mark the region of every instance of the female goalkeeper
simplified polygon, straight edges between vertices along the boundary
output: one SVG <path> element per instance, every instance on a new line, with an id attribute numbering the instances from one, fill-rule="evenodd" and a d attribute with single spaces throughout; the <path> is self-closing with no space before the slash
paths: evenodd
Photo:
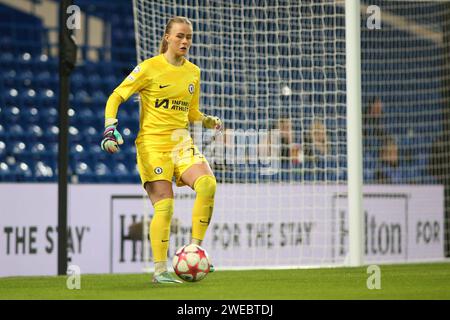
<path id="1" fill-rule="evenodd" d="M 194 144 L 188 132 L 189 122 L 201 121 L 204 127 L 219 130 L 222 124 L 219 118 L 202 114 L 199 110 L 200 82 L 200 69 L 185 58 L 192 43 L 193 28 L 191 23 L 186 17 L 174 17 L 167 23 L 160 47 L 160 54 L 140 63 L 113 92 L 108 99 L 105 110 L 105 129 L 101 146 L 103 150 L 112 153 L 117 152 L 123 140 L 117 129 L 118 122 L 117 117 L 118 107 L 132 95 L 139 92 L 141 104 L 140 129 L 136 140 L 138 168 L 143 186 L 148 194 L 154 208 L 154 213 L 150 226 L 150 237 L 155 265 L 154 283 L 175 283 L 180 281 L 174 279 L 167 271 L 167 261 L 170 233 L 170 227 L 174 204 L 172 185 L 172 179 L 175 175 L 177 187 L 187 185 L 197 192 L 192 214 L 192 243 L 200 245 L 204 237 L 212 216 L 216 186 L 216 180 L 207 161 Z"/>

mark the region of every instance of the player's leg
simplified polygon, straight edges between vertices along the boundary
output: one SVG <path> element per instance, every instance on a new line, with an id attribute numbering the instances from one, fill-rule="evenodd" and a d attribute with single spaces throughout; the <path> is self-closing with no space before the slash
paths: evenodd
<path id="1" fill-rule="evenodd" d="M 184 171 L 181 177 L 182 182 L 196 191 L 196 197 L 192 213 L 192 243 L 201 245 L 212 217 L 214 202 L 214 198 L 216 190 L 216 180 L 208 163 L 206 162 L 197 163 L 192 165 Z"/>
<path id="2" fill-rule="evenodd" d="M 155 269 L 153 280 L 155 282 L 178 282 L 171 278 L 167 271 L 167 266 L 171 219 L 173 214 L 173 201 L 172 179 L 174 172 L 174 166 L 169 155 L 163 152 L 159 152 L 152 150 L 146 150 L 145 146 L 137 145 L 138 154 L 137 155 L 137 161 L 140 175 L 143 186 L 147 193 L 154 208 L 154 214 L 150 224 L 149 231 Z"/>
<path id="3" fill-rule="evenodd" d="M 151 221 L 149 230 L 153 255 L 153 259 L 155 263 L 155 273 L 159 273 L 167 271 L 167 254 L 169 245 L 170 229 L 170 225 L 173 213 L 173 202 L 174 204 L 172 185 L 170 181 L 160 180 L 161 181 L 146 182 L 145 187 L 154 208 L 154 213 Z"/>
<path id="4" fill-rule="evenodd" d="M 154 214 L 150 224 L 150 238 L 153 256 L 155 271 L 153 279 L 154 282 L 179 282 L 171 277 L 167 272 L 167 267 L 168 253 L 170 234 L 170 226 L 173 213 L 174 201 L 172 186 L 171 182 L 164 180 L 160 180 L 158 181 L 146 182 L 144 187 L 148 194 L 154 208 Z"/>
<path id="5" fill-rule="evenodd" d="M 187 185 L 197 192 L 192 213 L 192 234 L 191 243 L 201 245 L 212 217 L 214 202 L 214 198 L 216 190 L 216 180 L 210 167 L 207 161 L 195 145 L 192 144 L 181 152 L 177 162 L 175 162 L 175 176 L 177 180 L 177 186 Z M 210 266 L 210 272 L 214 271 L 214 267 Z"/>

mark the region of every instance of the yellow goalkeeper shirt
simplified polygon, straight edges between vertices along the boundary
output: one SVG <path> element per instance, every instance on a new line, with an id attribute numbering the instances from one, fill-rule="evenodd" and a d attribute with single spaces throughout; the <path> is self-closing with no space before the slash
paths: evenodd
<path id="1" fill-rule="evenodd" d="M 176 144 L 180 142 L 180 136 L 176 129 L 188 129 L 189 122 L 200 121 L 204 115 L 199 111 L 200 83 L 200 69 L 194 64 L 185 59 L 183 66 L 174 66 L 167 61 L 163 54 L 142 61 L 114 91 L 126 101 L 133 93 L 139 93 L 141 102 L 140 119 L 140 129 L 136 140 L 137 144 L 145 145 L 145 147 L 163 152 L 172 150 Z"/>

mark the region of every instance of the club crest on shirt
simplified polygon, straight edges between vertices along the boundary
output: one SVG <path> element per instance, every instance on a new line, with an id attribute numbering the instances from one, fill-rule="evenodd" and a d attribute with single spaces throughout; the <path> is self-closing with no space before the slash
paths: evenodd
<path id="1" fill-rule="evenodd" d="M 160 167 L 156 167 L 154 170 L 155 174 L 161 174 L 163 171 L 164 170 Z"/>
<path id="2" fill-rule="evenodd" d="M 195 88 L 194 84 L 189 84 L 188 89 L 189 93 L 192 94 L 194 93 Z"/>

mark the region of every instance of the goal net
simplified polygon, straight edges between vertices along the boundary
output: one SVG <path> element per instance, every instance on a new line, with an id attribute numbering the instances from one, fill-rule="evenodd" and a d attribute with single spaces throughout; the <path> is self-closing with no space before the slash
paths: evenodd
<path id="1" fill-rule="evenodd" d="M 364 180 L 366 184 L 380 184 L 386 187 L 404 185 L 397 193 L 381 195 L 384 203 L 378 211 L 386 210 L 375 218 L 376 209 L 366 210 L 366 261 L 377 260 L 381 254 L 395 261 L 407 261 L 438 258 L 449 254 L 448 227 L 449 211 L 449 129 L 449 59 L 450 3 L 446 1 L 366 1 L 361 4 L 362 20 L 361 26 L 363 137 Z M 370 18 L 379 14 L 379 26 L 375 25 Z M 366 208 L 373 199 L 365 198 Z"/>
<path id="2" fill-rule="evenodd" d="M 134 8 L 137 58 L 140 62 L 157 54 L 166 23 L 172 16 L 187 16 L 193 24 L 194 36 L 188 59 L 201 68 L 201 111 L 222 118 L 225 128 L 222 133 L 193 129 L 194 140 L 208 160 L 218 181 L 214 214 L 204 244 L 215 264 L 223 268 L 248 268 L 341 265 L 347 263 L 348 249 L 347 175 L 346 98 L 345 13 L 344 1 L 256 1 L 252 0 L 214 1 L 201 0 L 165 1 L 133 0 Z M 381 29 L 368 29 L 368 4 L 361 4 L 362 106 L 382 104 L 383 120 L 377 120 L 364 111 L 364 184 L 365 254 L 368 261 L 405 261 L 443 257 L 443 251 L 429 255 L 409 256 L 405 251 L 410 244 L 406 234 L 415 226 L 404 224 L 411 212 L 405 212 L 412 199 L 426 208 L 423 189 L 412 195 L 409 185 L 427 184 L 429 193 L 444 191 L 430 175 L 416 176 L 417 167 L 399 165 L 399 173 L 382 173 L 388 166 L 380 158 L 383 143 L 413 139 L 405 148 L 410 150 L 411 162 L 425 170 L 425 160 L 420 158 L 421 148 L 430 146 L 438 132 L 443 132 L 444 83 L 443 58 L 447 56 L 442 44 L 430 38 L 444 30 L 434 30 L 448 12 L 439 3 L 377 2 L 381 12 Z M 194 194 L 186 188 L 175 188 L 175 217 L 179 218 L 171 239 L 171 254 L 188 240 Z M 422 139 L 410 134 L 413 123 L 429 133 Z M 402 209 L 402 214 L 390 219 L 391 211 Z M 442 229 L 438 241 L 443 241 L 443 218 L 438 221 Z M 436 221 L 422 219 L 423 227 Z M 435 212 L 443 212 L 443 203 Z M 439 117 L 440 127 L 435 122 Z"/>

